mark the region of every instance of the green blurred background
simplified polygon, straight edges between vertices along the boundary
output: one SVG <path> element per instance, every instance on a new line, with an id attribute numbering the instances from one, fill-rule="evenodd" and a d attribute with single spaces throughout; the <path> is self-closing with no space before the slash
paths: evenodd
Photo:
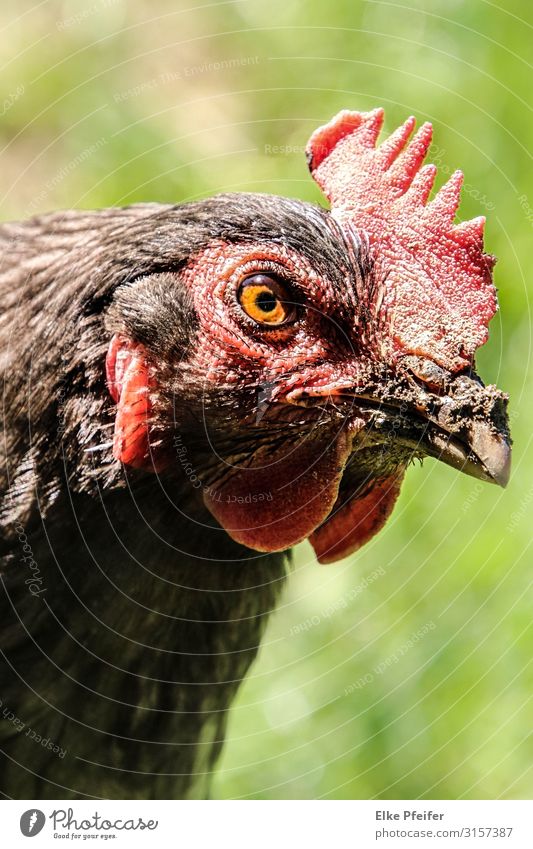
<path id="1" fill-rule="evenodd" d="M 391 522 L 361 553 L 335 566 L 317 567 L 308 544 L 300 546 L 284 601 L 272 619 L 261 653 L 231 715 L 228 737 L 215 786 L 215 796 L 262 798 L 528 798 L 533 784 L 530 537 L 533 520 L 533 460 L 530 455 L 531 345 L 528 291 L 533 230 L 532 89 L 533 10 L 524 1 L 445 0 L 392 2 L 335 0 L 326 4 L 281 0 L 197 4 L 116 0 L 3 4 L 0 14 L 3 101 L 0 105 L 2 217 L 7 220 L 65 206 L 95 207 L 149 200 L 179 201 L 229 190 L 265 191 L 319 201 L 319 194 L 307 172 L 302 148 L 312 130 L 340 109 L 386 108 L 388 131 L 411 113 L 434 122 L 435 140 L 431 153 L 443 176 L 460 165 L 467 181 L 460 216 L 488 215 L 487 248 L 499 257 L 496 274 L 502 309 L 492 324 L 490 341 L 477 360 L 482 376 L 510 393 L 515 450 L 513 479 L 505 493 L 432 462 L 411 468 Z"/>

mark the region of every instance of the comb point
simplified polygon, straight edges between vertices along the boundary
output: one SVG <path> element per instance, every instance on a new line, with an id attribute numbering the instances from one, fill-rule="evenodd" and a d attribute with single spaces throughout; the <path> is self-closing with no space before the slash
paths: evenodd
<path id="1" fill-rule="evenodd" d="M 319 127 L 312 134 L 306 147 L 306 154 L 309 168 L 313 173 L 329 155 L 342 139 L 358 130 L 369 116 L 378 115 L 382 109 L 375 109 L 370 114 L 347 110 L 342 110 L 327 123 Z"/>
<path id="2" fill-rule="evenodd" d="M 485 216 L 478 216 L 474 218 L 460 223 L 454 228 L 459 232 L 468 234 L 472 237 L 482 241 L 483 239 L 486 220 Z"/>
<path id="3" fill-rule="evenodd" d="M 464 179 L 463 174 L 460 170 L 456 170 L 447 181 L 440 189 L 432 201 L 426 208 L 431 216 L 441 220 L 441 225 L 447 222 L 452 223 L 460 202 L 460 197 L 461 187 Z"/>
<path id="4" fill-rule="evenodd" d="M 421 167 L 412 182 L 405 195 L 406 201 L 412 206 L 423 206 L 426 204 L 434 184 L 437 172 L 437 167 L 433 164 L 428 164 Z"/>
<path id="5" fill-rule="evenodd" d="M 403 191 L 408 189 L 422 164 L 432 139 L 432 125 L 428 123 L 424 123 L 419 129 L 401 155 L 399 156 L 390 170 L 390 174 L 391 182 Z"/>
<path id="6" fill-rule="evenodd" d="M 381 107 L 367 113 L 363 113 L 363 120 L 359 134 L 359 140 L 365 144 L 368 148 L 374 148 L 378 137 L 384 122 L 384 111 Z"/>
<path id="7" fill-rule="evenodd" d="M 385 169 L 388 169 L 400 154 L 404 148 L 408 139 L 412 132 L 416 123 L 414 116 L 409 116 L 405 122 L 399 127 L 380 145 L 378 153 Z"/>

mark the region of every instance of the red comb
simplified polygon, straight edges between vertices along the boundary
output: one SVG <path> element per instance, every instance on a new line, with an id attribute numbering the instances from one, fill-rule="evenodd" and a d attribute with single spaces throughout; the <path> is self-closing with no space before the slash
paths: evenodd
<path id="1" fill-rule="evenodd" d="M 407 144 L 416 122 L 412 116 L 377 148 L 376 143 L 385 115 L 381 108 L 368 113 L 341 111 L 330 123 L 314 131 L 307 147 L 308 163 L 313 176 L 331 203 L 332 213 L 341 223 L 366 232 L 373 252 L 377 278 L 383 282 L 378 302 L 380 319 L 387 318 L 387 339 L 394 354 L 415 354 L 430 358 L 449 370 L 456 371 L 471 364 L 475 350 L 487 340 L 489 323 L 498 307 L 491 275 L 494 258 L 483 253 L 483 231 L 485 219 L 481 217 L 457 225 L 453 223 L 459 202 L 462 174 L 458 170 L 427 204 L 437 171 L 434 165 L 422 165 L 432 138 L 432 126 L 425 122 Z"/>

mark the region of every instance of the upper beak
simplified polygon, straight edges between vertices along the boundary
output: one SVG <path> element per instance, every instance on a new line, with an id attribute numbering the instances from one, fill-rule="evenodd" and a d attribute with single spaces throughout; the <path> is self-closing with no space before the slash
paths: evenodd
<path id="1" fill-rule="evenodd" d="M 488 423 L 481 421 L 473 421 L 468 429 L 468 438 L 464 442 L 436 429 L 428 428 L 426 444 L 428 454 L 471 476 L 506 487 L 510 477 L 511 461 L 511 452 L 510 439 L 502 433 L 493 431 Z"/>

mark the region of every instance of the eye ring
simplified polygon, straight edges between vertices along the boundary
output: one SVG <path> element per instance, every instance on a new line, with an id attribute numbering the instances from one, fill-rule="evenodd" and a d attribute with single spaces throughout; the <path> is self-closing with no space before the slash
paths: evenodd
<path id="1" fill-rule="evenodd" d="M 237 295 L 238 302 L 245 315 L 259 325 L 266 328 L 277 328 L 287 324 L 294 320 L 296 316 L 296 306 L 290 298 L 290 293 L 286 284 L 273 274 L 264 272 L 259 272 L 247 276 L 240 283 Z"/>

